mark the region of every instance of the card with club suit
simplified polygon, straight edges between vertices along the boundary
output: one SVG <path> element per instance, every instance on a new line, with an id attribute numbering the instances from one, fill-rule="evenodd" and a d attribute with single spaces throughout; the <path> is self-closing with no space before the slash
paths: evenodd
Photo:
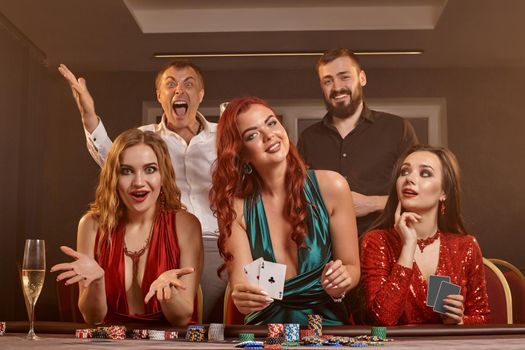
<path id="1" fill-rule="evenodd" d="M 266 261 L 262 261 L 260 272 L 259 286 L 265 291 L 269 294 L 269 296 L 275 299 L 282 300 L 284 292 L 284 288 L 286 271 L 286 265 Z"/>

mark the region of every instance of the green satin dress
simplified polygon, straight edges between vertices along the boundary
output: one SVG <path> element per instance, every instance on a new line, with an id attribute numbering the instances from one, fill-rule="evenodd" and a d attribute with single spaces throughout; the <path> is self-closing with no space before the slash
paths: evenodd
<path id="1" fill-rule="evenodd" d="M 346 323 L 348 319 L 348 313 L 343 303 L 335 303 L 322 287 L 320 277 L 325 266 L 332 258 L 332 245 L 329 227 L 329 218 L 314 171 L 308 170 L 304 191 L 308 206 L 308 233 L 305 239 L 306 248 L 298 248 L 298 275 L 285 281 L 283 300 L 276 300 L 263 310 L 246 315 L 244 324 L 291 323 L 298 323 L 307 326 L 307 314 L 319 314 L 323 316 L 323 325 L 340 325 Z M 244 208 L 246 227 L 253 259 L 263 257 L 265 261 L 276 262 L 261 194 L 258 193 L 244 201 Z"/>

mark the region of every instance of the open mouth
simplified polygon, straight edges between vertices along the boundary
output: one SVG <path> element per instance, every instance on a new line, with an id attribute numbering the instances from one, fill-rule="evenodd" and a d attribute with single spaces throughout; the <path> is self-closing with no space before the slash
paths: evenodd
<path id="1" fill-rule="evenodd" d="M 409 189 L 403 189 L 402 193 L 403 193 L 404 196 L 412 197 L 417 195 L 418 193 L 416 191 Z"/>
<path id="2" fill-rule="evenodd" d="M 135 192 L 131 192 L 130 194 L 135 200 L 139 201 L 143 201 L 145 199 L 149 192 L 147 191 L 133 191 Z"/>
<path id="3" fill-rule="evenodd" d="M 172 106 L 177 116 L 183 116 L 186 114 L 188 107 L 188 106 L 187 102 L 183 101 L 175 101 Z"/>

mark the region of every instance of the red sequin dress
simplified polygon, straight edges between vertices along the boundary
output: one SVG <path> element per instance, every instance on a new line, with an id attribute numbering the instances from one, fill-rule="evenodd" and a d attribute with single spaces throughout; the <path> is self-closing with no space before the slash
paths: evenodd
<path id="1" fill-rule="evenodd" d="M 129 314 L 125 284 L 124 239 L 125 231 L 125 223 L 121 222 L 112 232 L 111 244 L 100 244 L 100 254 L 97 254 L 101 232 L 97 232 L 95 247 L 96 260 L 105 272 L 105 284 L 108 309 L 104 323 L 155 322 L 169 324 L 162 312 L 160 304 L 155 296 L 145 305 L 145 313 L 132 315 Z M 144 296 L 148 293 L 151 283 L 155 281 L 159 275 L 168 270 L 179 268 L 180 250 L 178 244 L 175 226 L 176 211 L 162 211 L 157 216 L 153 226 L 143 279 L 141 287 Z M 196 321 L 197 310 L 195 306 L 192 321 Z"/>
<path id="2" fill-rule="evenodd" d="M 368 312 L 376 324 L 389 326 L 394 325 L 428 323 L 442 323 L 441 316 L 426 305 L 427 282 L 414 261 L 413 269 L 398 265 L 397 260 L 401 252 L 402 244 L 401 239 L 396 231 L 392 228 L 387 230 L 374 230 L 366 233 L 361 244 L 361 259 L 362 279 Z M 464 324 L 484 323 L 488 321 L 489 310 L 482 256 L 477 240 L 473 236 L 445 233 L 441 233 L 440 238 L 439 258 L 436 273 L 438 275 L 450 276 L 451 282 L 461 286 L 461 293 L 464 298 Z"/>

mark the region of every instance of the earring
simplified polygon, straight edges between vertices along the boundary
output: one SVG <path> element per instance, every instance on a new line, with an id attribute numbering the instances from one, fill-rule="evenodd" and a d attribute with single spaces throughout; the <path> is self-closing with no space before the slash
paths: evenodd
<path id="1" fill-rule="evenodd" d="M 446 211 L 446 209 L 445 200 L 441 200 L 443 201 L 440 201 L 440 211 L 442 216 L 444 216 Z"/>
<path id="2" fill-rule="evenodd" d="M 248 163 L 243 163 L 243 171 L 244 173 L 249 175 L 250 174 L 254 171 L 253 170 L 250 164 Z"/>
<path id="3" fill-rule="evenodd" d="M 165 209 L 166 204 L 166 200 L 164 192 L 162 188 L 161 188 L 159 196 L 160 206 L 161 209 Z"/>

